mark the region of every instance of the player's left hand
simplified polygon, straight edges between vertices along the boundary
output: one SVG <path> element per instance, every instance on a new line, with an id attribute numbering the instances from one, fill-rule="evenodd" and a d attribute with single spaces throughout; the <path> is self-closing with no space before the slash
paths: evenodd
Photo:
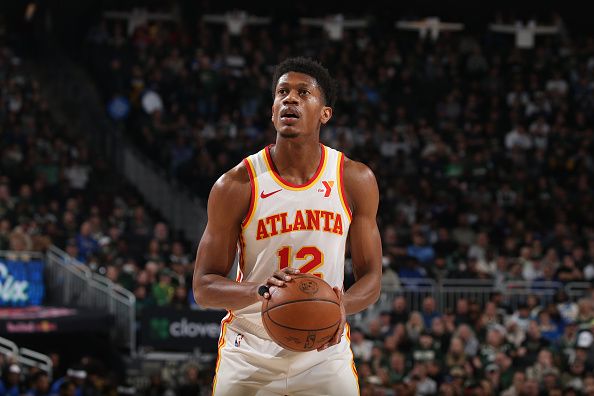
<path id="1" fill-rule="evenodd" d="M 344 294 L 341 288 L 335 286 L 333 289 L 337 296 L 340 304 L 341 316 L 341 320 L 338 328 L 332 339 L 327 343 L 316 350 L 321 351 L 326 349 L 331 346 L 339 344 L 341 340 L 344 330 L 346 323 L 346 312 L 343 299 Z"/>

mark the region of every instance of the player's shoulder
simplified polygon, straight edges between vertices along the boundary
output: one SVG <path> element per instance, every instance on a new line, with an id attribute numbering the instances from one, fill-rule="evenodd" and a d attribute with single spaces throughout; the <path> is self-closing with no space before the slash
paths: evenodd
<path id="1" fill-rule="evenodd" d="M 364 163 L 350 159 L 345 156 L 343 167 L 343 182 L 347 198 L 354 212 L 359 210 L 367 206 L 376 204 L 379 197 L 378 185 L 373 171 Z"/>
<path id="2" fill-rule="evenodd" d="M 371 182 L 375 183 L 375 176 L 373 172 L 367 165 L 363 163 L 349 158 L 345 154 L 344 158 L 343 175 L 345 182 L 355 182 L 362 183 Z"/>
<path id="3" fill-rule="evenodd" d="M 226 194 L 238 192 L 245 189 L 249 189 L 250 181 L 249 173 L 244 161 L 241 161 L 240 163 L 220 176 L 213 186 L 211 194 L 214 193 L 222 193 Z"/>

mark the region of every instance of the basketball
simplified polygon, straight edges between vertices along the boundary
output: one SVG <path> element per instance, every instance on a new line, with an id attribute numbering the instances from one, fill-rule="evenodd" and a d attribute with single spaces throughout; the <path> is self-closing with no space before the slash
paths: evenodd
<path id="1" fill-rule="evenodd" d="M 334 336 L 340 324 L 341 317 L 340 304 L 336 294 L 330 285 L 320 278 L 309 274 L 291 275 L 293 279 L 286 283 L 284 287 L 271 288 L 271 298 L 263 302 L 261 311 L 263 324 L 271 338 L 282 347 L 289 350 L 302 352 L 314 350 L 322 346 Z"/>

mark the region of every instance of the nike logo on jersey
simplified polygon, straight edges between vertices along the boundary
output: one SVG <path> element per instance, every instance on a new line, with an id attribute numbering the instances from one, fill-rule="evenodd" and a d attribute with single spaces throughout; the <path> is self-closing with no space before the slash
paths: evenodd
<path id="1" fill-rule="evenodd" d="M 263 199 L 273 195 L 274 194 L 275 194 L 283 190 L 281 189 L 268 193 L 264 193 L 264 191 L 262 191 L 260 197 Z"/>

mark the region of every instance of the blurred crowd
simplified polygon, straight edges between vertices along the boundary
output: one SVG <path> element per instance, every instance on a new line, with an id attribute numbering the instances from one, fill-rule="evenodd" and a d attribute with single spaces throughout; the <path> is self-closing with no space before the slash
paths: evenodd
<path id="1" fill-rule="evenodd" d="M 215 179 L 247 155 L 275 141 L 270 119 L 272 67 L 290 54 L 312 56 L 321 61 L 337 79 L 339 94 L 333 120 L 322 131 L 322 141 L 369 165 L 377 176 L 381 194 L 380 221 L 387 266 L 404 277 L 468 277 L 530 281 L 537 279 L 566 282 L 594 279 L 594 215 L 593 208 L 594 136 L 592 128 L 594 49 L 593 37 L 572 39 L 564 28 L 558 36 L 539 38 L 533 50 L 516 49 L 509 37 L 493 34 L 443 33 L 437 41 L 423 40 L 378 23 L 368 29 L 346 30 L 342 41 L 329 41 L 321 29 L 285 22 L 262 27 L 246 26 L 240 35 L 231 35 L 224 26 L 199 21 L 189 27 L 159 21 L 141 26 L 128 35 L 123 23 L 104 20 L 90 32 L 88 62 L 106 101 L 127 100 L 131 112 L 117 122 L 124 123 L 128 135 L 158 164 L 205 199 Z"/>
<path id="2" fill-rule="evenodd" d="M 506 304 L 500 293 L 495 293 L 483 307 L 471 300 L 459 298 L 453 308 L 439 313 L 434 297 L 424 297 L 420 311 L 411 310 L 404 295 L 394 298 L 391 308 L 382 312 L 364 328 L 354 327 L 351 331 L 351 343 L 361 382 L 361 395 L 516 395 L 594 395 L 594 295 L 590 293 L 574 303 L 560 291 L 550 303 L 545 304 L 535 295 L 531 295 L 514 309 Z"/>
<path id="3" fill-rule="evenodd" d="M 101 158 L 93 155 L 85 138 L 69 128 L 68 123 L 60 123 L 51 112 L 38 82 L 31 75 L 20 58 L 10 48 L 2 46 L 0 53 L 0 250 L 25 251 L 42 251 L 54 244 L 94 270 L 133 292 L 137 300 L 137 316 L 148 306 L 165 306 L 182 309 L 195 305 L 190 291 L 193 266 L 186 241 L 170 229 L 167 223 L 143 203 L 142 197 L 124 181 L 114 178 L 115 171 Z M 17 363 L 0 354 L 0 395 L 41 395 L 50 394 L 71 395 L 70 381 L 65 385 L 51 388 L 47 373 L 24 369 Z M 84 395 L 116 394 L 116 380 L 108 378 L 113 372 L 108 368 L 98 368 L 99 362 L 91 362 L 90 372 L 99 371 L 85 380 L 90 388 L 85 390 Z M 51 356 L 57 363 L 61 356 L 57 353 Z M 96 382 L 101 390 L 92 390 Z M 78 390 L 76 396 L 83 396 Z"/>
<path id="4" fill-rule="evenodd" d="M 592 328 L 594 312 L 592 291 L 575 300 L 563 292 L 566 285 L 594 281 L 594 37 L 571 37 L 563 25 L 559 36 L 538 37 L 535 49 L 517 50 L 510 37 L 489 33 L 443 33 L 437 41 L 422 40 L 378 22 L 367 29 L 346 30 L 342 41 L 332 41 L 319 29 L 288 20 L 264 27 L 245 26 L 239 35 L 231 35 L 223 24 L 151 22 L 128 33 L 124 23 L 103 20 L 89 33 L 86 62 L 105 100 L 109 115 L 125 128 L 128 137 L 171 176 L 205 199 L 215 180 L 247 155 L 274 141 L 275 133 L 270 121 L 271 78 L 274 65 L 291 55 L 306 55 L 320 60 L 336 78 L 339 94 L 333 120 L 322 131 L 321 141 L 372 167 L 381 189 L 379 221 L 384 251 L 384 286 L 396 288 L 413 278 L 439 282 L 447 278 L 488 280 L 495 290 L 504 290 L 507 282 L 546 283 L 559 290 L 552 301 L 530 296 L 520 305 L 509 306 L 495 296 L 486 305 L 460 298 L 453 310 L 437 311 L 435 300 L 425 299 L 422 310 L 413 311 L 405 298 L 396 298 L 391 307 L 361 327 L 353 327 L 351 336 L 363 394 L 527 395 L 594 394 Z M 52 242 L 136 294 L 138 313 L 148 306 L 186 307 L 193 304 L 190 291 L 193 256 L 186 244 L 122 182 L 114 180 L 107 162 L 90 154 L 88 145 L 78 133 L 52 119 L 38 83 L 26 75 L 18 58 L 7 47 L 0 50 L 0 250 L 42 249 Z M 150 389 L 168 389 L 156 375 Z"/>
<path id="5" fill-rule="evenodd" d="M 588 290 L 581 299 L 569 298 L 563 287 L 574 283 L 594 280 L 594 119 L 594 37 L 572 37 L 559 19 L 560 35 L 538 38 L 534 49 L 518 50 L 510 37 L 493 33 L 442 33 L 437 41 L 423 40 L 376 21 L 368 29 L 345 30 L 343 40 L 331 41 L 320 28 L 300 26 L 296 20 L 275 21 L 271 26 L 246 26 L 235 36 L 222 25 L 208 24 L 198 19 L 191 25 L 152 21 L 128 34 L 123 23 L 103 20 L 89 34 L 87 64 L 108 104 L 125 102 L 130 110 L 124 116 L 109 112 L 114 121 L 124 126 L 127 134 L 155 163 L 205 199 L 215 179 L 246 156 L 273 142 L 275 133 L 270 122 L 271 78 L 274 65 L 289 56 L 304 55 L 319 59 L 337 79 L 339 93 L 333 119 L 322 131 L 322 141 L 369 165 L 377 176 L 381 195 L 379 220 L 384 250 L 384 284 L 388 290 L 404 286 L 413 278 L 438 282 L 451 278 L 477 279 L 502 292 L 510 282 L 526 285 L 542 283 L 558 291 L 553 300 L 542 301 L 536 294 L 511 307 L 496 298 L 486 304 L 460 299 L 452 312 L 438 312 L 434 301 L 426 300 L 423 312 L 411 311 L 404 298 L 396 298 L 394 306 L 369 322 L 368 328 L 353 328 L 352 338 L 363 394 L 594 394 L 592 343 L 593 296 Z"/>
<path id="6" fill-rule="evenodd" d="M 108 278 L 134 292 L 137 298 L 139 311 L 148 305 L 188 307 L 194 300 L 189 296 L 190 280 L 193 268 L 186 241 L 170 229 L 167 223 L 143 203 L 141 196 L 124 181 L 114 177 L 115 171 L 100 157 L 92 155 L 85 137 L 70 129 L 67 123 L 59 123 L 51 114 L 38 82 L 24 69 L 20 58 L 4 46 L 0 51 L 0 192 L 0 250 L 44 250 L 52 243 Z"/>
<path id="7" fill-rule="evenodd" d="M 160 372 L 147 373 L 149 382 L 142 391 L 133 386 L 120 385 L 115 373 L 98 360 L 85 355 L 78 363 L 65 367 L 60 360 L 60 355 L 56 353 L 49 354 L 54 364 L 52 373 L 48 373 L 34 366 L 21 365 L 12 355 L 5 355 L 0 352 L 0 396 L 102 396 L 135 395 L 156 396 L 201 396 L 208 387 L 210 373 L 201 371 L 198 364 L 194 362 L 188 362 L 180 366 L 176 373 L 177 377 L 166 382 Z"/>
<path id="8" fill-rule="evenodd" d="M 20 364 L 14 356 L 0 353 L 0 396 L 40 396 L 44 395 L 59 396 L 84 396 L 117 395 L 117 385 L 112 373 L 99 361 L 90 357 L 86 356 L 81 359 L 80 363 L 74 364 L 67 368 L 64 367 L 59 353 L 51 353 L 53 368 L 51 374 L 35 366 Z"/>

